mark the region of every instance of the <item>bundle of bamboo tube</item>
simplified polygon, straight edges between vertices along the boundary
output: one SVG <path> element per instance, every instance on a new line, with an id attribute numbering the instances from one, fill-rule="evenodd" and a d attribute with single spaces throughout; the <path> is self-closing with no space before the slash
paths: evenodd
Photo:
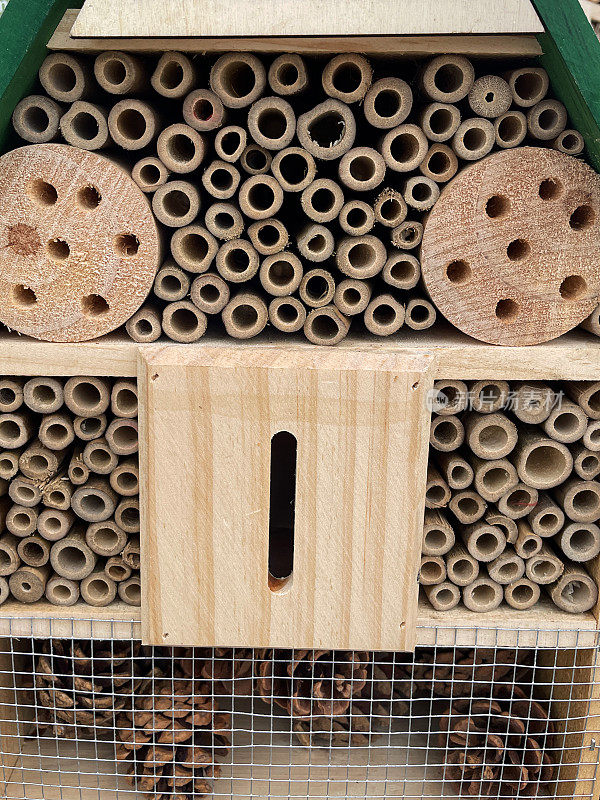
<path id="1" fill-rule="evenodd" d="M 528 609 L 537 603 L 543 590 L 560 610 L 579 614 L 590 610 L 598 600 L 597 574 L 585 568 L 600 552 L 600 431 L 600 382 L 559 382 L 554 384 L 532 381 L 481 380 L 477 381 L 441 380 L 436 383 L 431 398 L 432 413 L 420 581 L 425 595 L 436 610 L 450 610 L 462 602 L 471 611 L 484 612 L 497 608 L 503 601 L 515 609 Z"/>
<path id="2" fill-rule="evenodd" d="M 374 64 L 359 54 L 340 54 L 327 61 L 286 53 L 266 62 L 250 52 L 231 52 L 214 59 L 169 51 L 156 59 L 111 50 L 95 57 L 53 52 L 40 67 L 40 91 L 20 102 L 12 116 L 16 133 L 27 142 L 44 143 L 61 138 L 75 147 L 112 152 L 129 165 L 133 179 L 152 199 L 152 208 L 170 243 L 170 255 L 156 275 L 152 297 L 127 323 L 127 333 L 138 342 L 153 342 L 163 334 L 178 342 L 194 342 L 220 320 L 228 336 L 247 340 L 269 325 L 287 334 L 302 331 L 313 344 L 337 344 L 353 326 L 379 336 L 393 335 L 404 326 L 418 332 L 433 325 L 437 315 L 422 282 L 418 255 L 424 217 L 461 166 L 483 158 L 492 151 L 535 142 L 576 156 L 584 150 L 581 134 L 569 128 L 565 106 L 548 96 L 548 77 L 541 67 L 496 66 L 497 75 L 461 56 L 442 55 L 414 67 L 386 60 Z"/>
<path id="3" fill-rule="evenodd" d="M 79 600 L 93 606 L 106 606 L 117 598 L 130 605 L 140 605 L 139 483 L 137 413 L 137 386 L 135 380 L 76 376 L 65 380 L 53 377 L 16 378 L 0 376 L 0 604 L 11 596 L 18 602 L 33 603 L 44 598 L 56 606 L 71 606 Z"/>

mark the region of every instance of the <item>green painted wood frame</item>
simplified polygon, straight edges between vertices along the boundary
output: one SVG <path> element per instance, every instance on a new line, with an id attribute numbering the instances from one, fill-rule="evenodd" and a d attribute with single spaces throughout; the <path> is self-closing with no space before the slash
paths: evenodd
<path id="1" fill-rule="evenodd" d="M 538 36 L 544 53 L 539 59 L 549 73 L 555 92 L 567 108 L 574 125 L 580 130 L 585 140 L 590 163 L 600 172 L 600 45 L 577 0 L 532 0 L 546 31 Z M 9 131 L 12 112 L 17 102 L 31 90 L 39 67 L 45 55 L 45 45 L 67 8 L 82 6 L 82 0 L 11 0 L 0 18 L 0 151 Z"/>

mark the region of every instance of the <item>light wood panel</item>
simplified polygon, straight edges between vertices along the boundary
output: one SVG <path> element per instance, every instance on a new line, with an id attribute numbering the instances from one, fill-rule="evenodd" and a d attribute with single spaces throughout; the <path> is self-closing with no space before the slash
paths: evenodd
<path id="1" fill-rule="evenodd" d="M 102 639 L 121 639 L 140 638 L 140 627 L 141 611 L 120 601 L 115 602 L 108 607 L 93 607 L 81 602 L 71 607 L 57 607 L 44 600 L 33 604 L 23 604 L 11 599 L 0 606 L 0 636 L 7 637 L 59 638 L 68 637 Z"/>
<path id="2" fill-rule="evenodd" d="M 411 649 L 415 643 L 417 588 L 429 419 L 426 397 L 433 384 L 430 355 L 355 353 L 317 347 L 292 354 L 279 349 L 256 351 L 249 361 L 244 350 L 222 346 L 203 350 L 157 346 L 140 353 L 140 458 L 147 465 L 140 493 L 145 514 L 142 529 L 142 634 L 146 643 L 231 646 L 384 649 Z M 287 586 L 274 592 L 267 583 L 271 438 L 282 430 L 297 438 L 294 569 Z"/>
<path id="3" fill-rule="evenodd" d="M 73 9 L 66 12 L 48 44 L 49 49 L 88 52 L 100 52 L 106 50 L 125 50 L 135 52 L 158 52 L 174 49 L 189 52 L 223 52 L 233 50 L 253 51 L 263 53 L 297 52 L 309 55 L 318 53 L 361 52 L 371 55 L 416 57 L 442 53 L 458 53 L 488 57 L 534 57 L 541 54 L 541 48 L 535 36 L 523 34 L 479 35 L 395 36 L 383 35 L 374 37 L 360 36 L 339 37 L 307 36 L 293 39 L 285 36 L 269 37 L 239 38 L 182 37 L 175 40 L 162 36 L 143 38 L 73 37 L 71 32 L 79 12 Z"/>

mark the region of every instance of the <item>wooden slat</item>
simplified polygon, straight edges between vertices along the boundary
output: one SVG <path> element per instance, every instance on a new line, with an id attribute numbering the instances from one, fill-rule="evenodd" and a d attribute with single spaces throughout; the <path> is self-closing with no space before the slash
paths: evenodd
<path id="1" fill-rule="evenodd" d="M 147 466 L 140 492 L 145 515 L 142 532 L 142 622 L 144 642 L 159 644 L 362 649 L 411 649 L 415 643 L 417 588 L 429 422 L 426 397 L 432 386 L 431 357 L 428 353 L 396 355 L 347 352 L 318 347 L 293 353 L 277 349 L 247 352 L 224 346 L 203 351 L 160 347 L 148 348 L 140 355 L 140 458 Z M 267 583 L 271 438 L 283 430 L 297 438 L 294 565 L 292 578 L 282 591 L 272 591 Z"/>
<path id="2" fill-rule="evenodd" d="M 543 51 L 534 35 L 479 35 L 393 36 L 313 37 L 307 36 L 299 38 L 277 37 L 234 38 L 222 37 L 216 38 L 200 37 L 171 39 L 162 37 L 138 38 L 75 38 L 70 34 L 78 14 L 78 10 L 68 10 L 49 41 L 48 48 L 55 50 L 90 52 L 100 52 L 106 50 L 125 50 L 135 52 L 159 52 L 175 48 L 187 52 L 224 52 L 232 50 L 253 51 L 261 53 L 297 52 L 309 55 L 323 53 L 348 52 L 362 52 L 370 55 L 418 57 L 442 53 L 458 53 L 488 57 L 536 57 Z"/>
<path id="3" fill-rule="evenodd" d="M 93 607 L 81 602 L 71 607 L 57 607 L 44 600 L 31 604 L 23 604 L 11 599 L 0 607 L 0 636 L 7 637 L 57 638 L 68 637 L 102 639 L 121 639 L 140 638 L 140 628 L 141 610 L 117 600 L 108 607 Z"/>

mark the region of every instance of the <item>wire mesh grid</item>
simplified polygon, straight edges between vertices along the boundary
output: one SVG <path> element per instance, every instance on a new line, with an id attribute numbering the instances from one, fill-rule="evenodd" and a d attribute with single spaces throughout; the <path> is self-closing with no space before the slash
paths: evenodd
<path id="1" fill-rule="evenodd" d="M 484 645 L 418 647 L 414 654 L 350 651 L 148 648 L 135 639 L 9 638 L 0 640 L 0 737 L 2 773 L 7 798 L 130 800 L 137 798 L 303 798 L 352 797 L 431 798 L 469 796 L 510 797 L 516 796 L 591 797 L 597 764 L 597 719 L 596 647 L 579 647 L 577 632 L 573 632 L 572 647 L 520 648 L 500 648 L 486 636 Z"/>

